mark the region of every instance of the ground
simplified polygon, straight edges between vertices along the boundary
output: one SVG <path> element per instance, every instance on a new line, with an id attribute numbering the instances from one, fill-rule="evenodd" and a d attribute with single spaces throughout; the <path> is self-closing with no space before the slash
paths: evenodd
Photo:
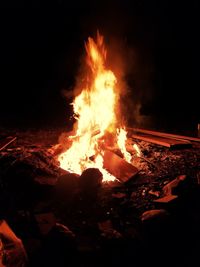
<path id="1" fill-rule="evenodd" d="M 20 131 L 4 129 L 0 132 L 7 136 L 17 136 L 16 142 L 0 152 L 0 193 L 1 202 L 0 211 L 1 217 L 7 221 L 17 236 L 22 240 L 28 255 L 30 266 L 153 266 L 197 266 L 200 234 L 199 226 L 200 220 L 200 196 L 199 192 L 200 154 L 200 147 L 199 143 L 194 143 L 192 148 L 172 150 L 142 141 L 129 139 L 129 145 L 135 141 L 143 152 L 140 158 L 133 153 L 132 163 L 139 169 L 139 173 L 126 183 L 115 182 L 110 184 L 100 184 L 96 179 L 97 175 L 95 171 L 91 174 L 94 178 L 94 183 L 89 181 L 84 188 L 80 182 L 80 177 L 75 174 L 70 174 L 60 169 L 58 163 L 53 157 L 51 151 L 52 146 L 56 144 L 63 129 L 55 130 L 39 130 Z M 167 197 L 167 201 L 158 201 L 163 197 Z M 180 182 L 176 181 L 181 177 L 185 178 Z M 172 200 L 171 195 L 178 196 Z"/>

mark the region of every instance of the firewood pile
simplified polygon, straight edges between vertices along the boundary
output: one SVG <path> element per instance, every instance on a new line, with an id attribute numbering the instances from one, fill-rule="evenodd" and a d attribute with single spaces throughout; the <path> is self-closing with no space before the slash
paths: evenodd
<path id="1" fill-rule="evenodd" d="M 135 266 L 192 266 L 198 257 L 198 241 L 200 237 L 199 225 L 200 221 L 200 196 L 199 192 L 200 174 L 200 143 L 191 140 L 192 146 L 175 147 L 165 146 L 142 140 L 139 136 L 135 137 L 133 133 L 129 134 L 127 148 L 131 147 L 136 142 L 141 151 L 140 157 L 132 151 L 132 164 L 138 169 L 138 173 L 124 182 L 102 183 L 102 176 L 98 169 L 89 169 L 83 172 L 81 176 L 69 173 L 59 168 L 59 164 L 52 155 L 51 149 L 57 142 L 57 138 L 60 133 L 55 131 L 5 132 L 1 139 L 3 149 L 0 152 L 0 196 L 1 202 L 0 209 L 1 219 L 6 221 L 19 239 L 22 240 L 27 256 L 29 266 L 114 266 L 118 265 Z M 12 142 L 6 146 L 5 138 L 9 137 Z M 8 262 L 6 266 L 11 266 Z"/>

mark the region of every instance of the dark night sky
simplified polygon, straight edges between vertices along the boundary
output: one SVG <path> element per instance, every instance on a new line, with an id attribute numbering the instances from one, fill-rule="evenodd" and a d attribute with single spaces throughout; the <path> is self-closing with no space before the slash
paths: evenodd
<path id="1" fill-rule="evenodd" d="M 129 65 L 130 58 L 127 58 L 128 70 L 125 77 L 129 88 L 134 87 L 130 94 L 134 101 L 142 103 L 141 112 L 155 118 L 156 127 L 170 129 L 195 128 L 200 119 L 198 91 L 199 87 L 199 46 L 198 35 L 199 31 L 197 2 L 191 1 L 186 4 L 173 1 L 133 1 L 129 0 L 117 1 L 112 0 L 103 5 L 101 1 L 75 1 L 69 5 L 68 1 L 57 1 L 56 5 L 40 8 L 36 0 L 33 8 L 25 9 L 21 3 L 12 8 L 1 8 L 0 24 L 1 41 L 0 52 L 1 76 L 0 84 L 1 88 L 0 125 L 23 127 L 37 127 L 46 126 L 55 127 L 64 125 L 70 113 L 67 101 L 61 96 L 61 90 L 72 88 L 75 82 L 75 78 L 78 70 L 81 56 L 84 51 L 84 43 L 89 35 L 94 35 L 97 28 L 102 32 L 108 45 L 114 40 L 118 40 L 127 51 L 132 52 L 133 57 Z M 124 53 L 125 57 L 130 54 Z"/>

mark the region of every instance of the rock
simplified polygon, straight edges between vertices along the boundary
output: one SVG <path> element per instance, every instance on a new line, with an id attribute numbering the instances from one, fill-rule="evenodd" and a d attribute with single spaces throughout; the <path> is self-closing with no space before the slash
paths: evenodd
<path id="1" fill-rule="evenodd" d="M 15 234 L 11 229 L 5 220 L 1 220 L 3 221 L 0 221 L 0 238 L 1 236 L 0 243 L 1 251 L 0 258 L 0 266 L 15 267 L 23 267 L 27 266 L 28 258 L 22 242 Z M 1 265 L 2 262 L 3 265 Z"/>
<path id="2" fill-rule="evenodd" d="M 55 186 L 58 180 L 58 178 L 53 176 L 39 176 L 34 179 L 34 180 L 37 184 L 42 185 Z"/>
<path id="3" fill-rule="evenodd" d="M 117 239 L 122 238 L 122 236 L 119 232 L 114 229 L 113 230 L 112 222 L 109 220 L 99 223 L 98 224 L 99 229 L 102 233 L 101 236 L 107 239 Z"/>
<path id="4" fill-rule="evenodd" d="M 144 212 L 141 217 L 142 222 L 147 221 L 149 221 L 153 219 L 156 220 L 154 219 L 158 220 L 156 219 L 162 219 L 168 217 L 169 213 L 164 209 L 152 209 L 154 210 L 149 210 Z"/>
<path id="5" fill-rule="evenodd" d="M 54 200 L 55 200 L 57 204 L 56 206 L 59 208 L 63 206 L 70 206 L 73 199 L 78 189 L 79 178 L 80 176 L 76 174 L 72 173 L 68 173 L 64 175 L 63 175 L 58 178 L 58 181 L 55 187 L 55 195 Z"/>
<path id="6" fill-rule="evenodd" d="M 100 186 L 101 188 L 103 177 L 102 173 L 96 168 L 89 168 L 84 171 L 83 172 L 80 177 L 79 182 L 80 189 L 85 192 L 89 192 L 96 191 Z"/>
<path id="7" fill-rule="evenodd" d="M 55 214 L 48 212 L 50 213 L 35 214 L 35 218 L 41 234 L 44 235 L 48 234 L 52 228 L 56 225 L 56 219 L 54 215 Z"/>
<path id="8" fill-rule="evenodd" d="M 76 258 L 74 257 L 76 248 L 75 240 L 75 236 L 71 230 L 66 226 L 62 224 L 58 223 L 56 223 L 54 227 L 50 230 L 48 234 L 43 237 L 42 241 L 41 248 L 37 257 L 33 257 L 33 265 L 30 266 L 76 266 L 75 262 Z"/>

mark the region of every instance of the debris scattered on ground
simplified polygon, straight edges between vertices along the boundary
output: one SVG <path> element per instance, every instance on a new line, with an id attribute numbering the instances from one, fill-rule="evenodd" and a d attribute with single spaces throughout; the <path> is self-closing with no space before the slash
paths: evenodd
<path id="1" fill-rule="evenodd" d="M 123 257 L 121 263 L 132 258 L 133 248 L 135 258 L 138 250 L 143 256 L 146 248 L 153 253 L 153 246 L 159 249 L 159 245 L 157 229 L 157 221 L 167 222 L 160 231 L 169 233 L 169 237 L 182 248 L 181 235 L 175 233 L 180 231 L 185 232 L 188 228 L 194 233 L 198 232 L 200 219 L 199 212 L 199 194 L 200 150 L 198 146 L 173 151 L 167 148 L 142 141 L 137 141 L 142 156 L 138 157 L 132 149 L 132 164 L 139 170 L 136 176 L 124 183 L 116 181 L 108 184 L 102 182 L 102 176 L 98 170 L 90 169 L 80 175 L 69 173 L 59 168 L 59 164 L 53 156 L 52 148 L 57 142 L 58 133 L 53 131 L 45 132 L 40 131 L 39 133 L 27 132 L 23 133 L 17 132 L 7 134 L 16 136 L 17 140 L 0 152 L 0 201 L 5 204 L 0 206 L 0 213 L 3 218 L 8 218 L 8 222 L 14 226 L 14 231 L 25 244 L 25 248 L 33 266 L 38 266 L 40 259 L 43 266 L 51 263 L 55 266 L 62 266 L 61 260 L 67 264 L 69 260 L 64 254 L 63 248 L 68 250 L 72 256 L 78 254 L 83 262 L 91 262 L 90 266 L 97 266 L 86 257 L 87 253 L 99 254 L 101 259 L 105 259 L 108 255 L 104 253 L 108 247 L 116 255 Z M 146 240 L 152 229 L 152 234 L 149 245 Z M 191 243 L 188 235 L 186 242 Z M 167 225 L 169 217 L 171 225 Z M 136 142 L 130 139 L 130 144 Z M 199 234 L 193 234 L 197 239 Z M 76 257 L 71 257 L 72 263 Z M 121 254 L 115 251 L 121 250 Z"/>

